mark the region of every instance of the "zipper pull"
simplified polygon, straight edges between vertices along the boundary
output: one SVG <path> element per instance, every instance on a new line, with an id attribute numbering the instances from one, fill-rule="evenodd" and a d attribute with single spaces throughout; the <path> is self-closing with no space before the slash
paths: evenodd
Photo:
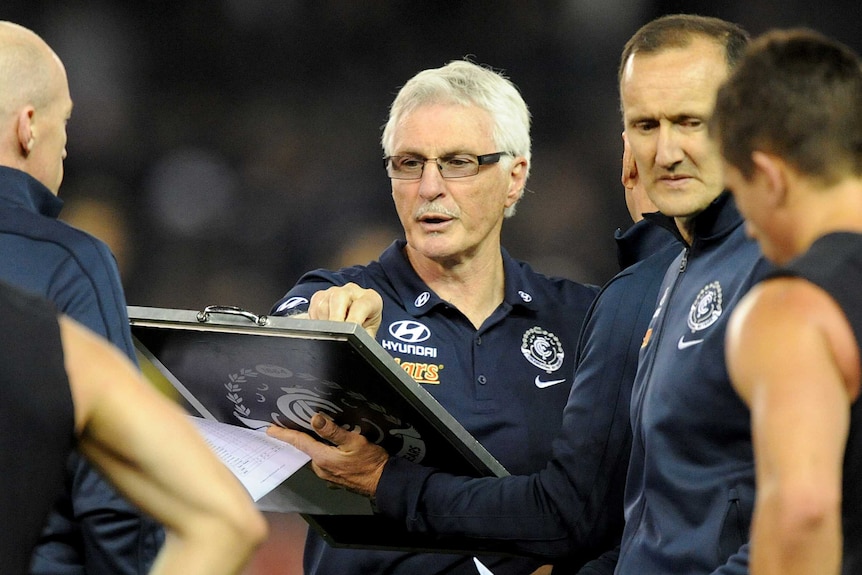
<path id="1" fill-rule="evenodd" d="M 686 248 L 681 259 L 679 267 L 679 272 L 684 272 L 686 269 L 687 265 L 687 261 L 689 253 L 689 249 L 687 248 Z"/>

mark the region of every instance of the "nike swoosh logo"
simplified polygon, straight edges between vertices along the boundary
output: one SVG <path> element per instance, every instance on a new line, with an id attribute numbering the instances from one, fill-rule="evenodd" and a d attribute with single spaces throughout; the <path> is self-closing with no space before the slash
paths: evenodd
<path id="1" fill-rule="evenodd" d="M 565 382 L 565 379 L 542 381 L 538 375 L 535 379 L 535 384 L 539 389 L 543 389 L 549 387 Z"/>
<path id="2" fill-rule="evenodd" d="M 681 350 L 700 344 L 705 340 L 700 339 L 685 341 L 683 336 L 681 336 L 678 342 L 677 346 L 679 350 Z"/>

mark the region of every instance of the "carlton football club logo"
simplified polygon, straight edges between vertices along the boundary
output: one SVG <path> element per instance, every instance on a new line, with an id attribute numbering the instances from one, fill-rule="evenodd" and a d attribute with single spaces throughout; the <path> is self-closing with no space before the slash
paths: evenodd
<path id="1" fill-rule="evenodd" d="M 328 415 L 349 431 L 361 432 L 371 443 L 385 444 L 389 451 L 414 462 L 421 462 L 426 454 L 426 443 L 413 425 L 388 412 L 386 408 L 357 392 L 346 389 L 334 381 L 324 380 L 307 373 L 296 373 L 282 366 L 264 364 L 227 375 L 225 399 L 232 404 L 232 414 L 244 425 L 252 429 L 264 429 L 274 424 L 284 427 L 313 431 L 310 421 L 314 414 L 321 412 Z"/>
<path id="2" fill-rule="evenodd" d="M 688 327 L 693 331 L 699 331 L 707 328 L 714 324 L 719 318 L 723 312 L 722 303 L 723 296 L 719 281 L 715 281 L 705 286 L 701 289 L 691 307 L 687 322 Z"/>
<path id="3" fill-rule="evenodd" d="M 533 327 L 525 332 L 522 337 L 521 352 L 528 361 L 535 366 L 545 371 L 549 374 L 557 370 L 562 366 L 565 354 L 561 343 L 557 337 L 552 333 L 539 327 Z"/>

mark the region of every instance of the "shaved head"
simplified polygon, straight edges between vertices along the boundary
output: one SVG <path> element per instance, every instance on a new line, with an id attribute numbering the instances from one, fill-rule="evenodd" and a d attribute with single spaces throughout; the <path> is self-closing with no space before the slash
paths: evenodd
<path id="1" fill-rule="evenodd" d="M 65 70 L 59 58 L 43 39 L 28 29 L 8 21 L 0 21 L 0 164 L 26 172 L 57 194 L 63 175 L 63 161 L 66 156 L 66 134 L 65 125 L 71 113 L 72 104 Z"/>
<path id="2" fill-rule="evenodd" d="M 23 27 L 10 22 L 0 21 L 0 110 L 4 114 L 13 113 L 26 104 L 30 104 L 37 108 L 43 107 L 49 103 L 53 92 L 56 88 L 56 70 L 59 60 L 51 49 L 38 35 Z"/>

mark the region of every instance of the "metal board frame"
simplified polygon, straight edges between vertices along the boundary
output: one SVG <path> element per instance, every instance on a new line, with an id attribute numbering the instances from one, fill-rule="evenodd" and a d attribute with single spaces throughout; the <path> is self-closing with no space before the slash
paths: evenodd
<path id="1" fill-rule="evenodd" d="M 177 391 L 177 399 L 192 414 L 240 426 L 258 428 L 275 423 L 314 434 L 308 421 L 315 411 L 327 412 L 340 424 L 361 432 L 393 454 L 460 475 L 503 477 L 509 472 L 474 438 L 361 327 L 352 323 L 258 316 L 237 308 L 212 306 L 201 311 L 129 306 L 130 327 L 145 371 Z M 262 510 L 297 510 L 333 546 L 412 550 L 505 553 L 504 546 L 490 541 L 432 537 L 406 533 L 404 527 L 373 514 L 369 500 L 343 490 L 334 490 L 305 468 L 260 502 Z"/>

